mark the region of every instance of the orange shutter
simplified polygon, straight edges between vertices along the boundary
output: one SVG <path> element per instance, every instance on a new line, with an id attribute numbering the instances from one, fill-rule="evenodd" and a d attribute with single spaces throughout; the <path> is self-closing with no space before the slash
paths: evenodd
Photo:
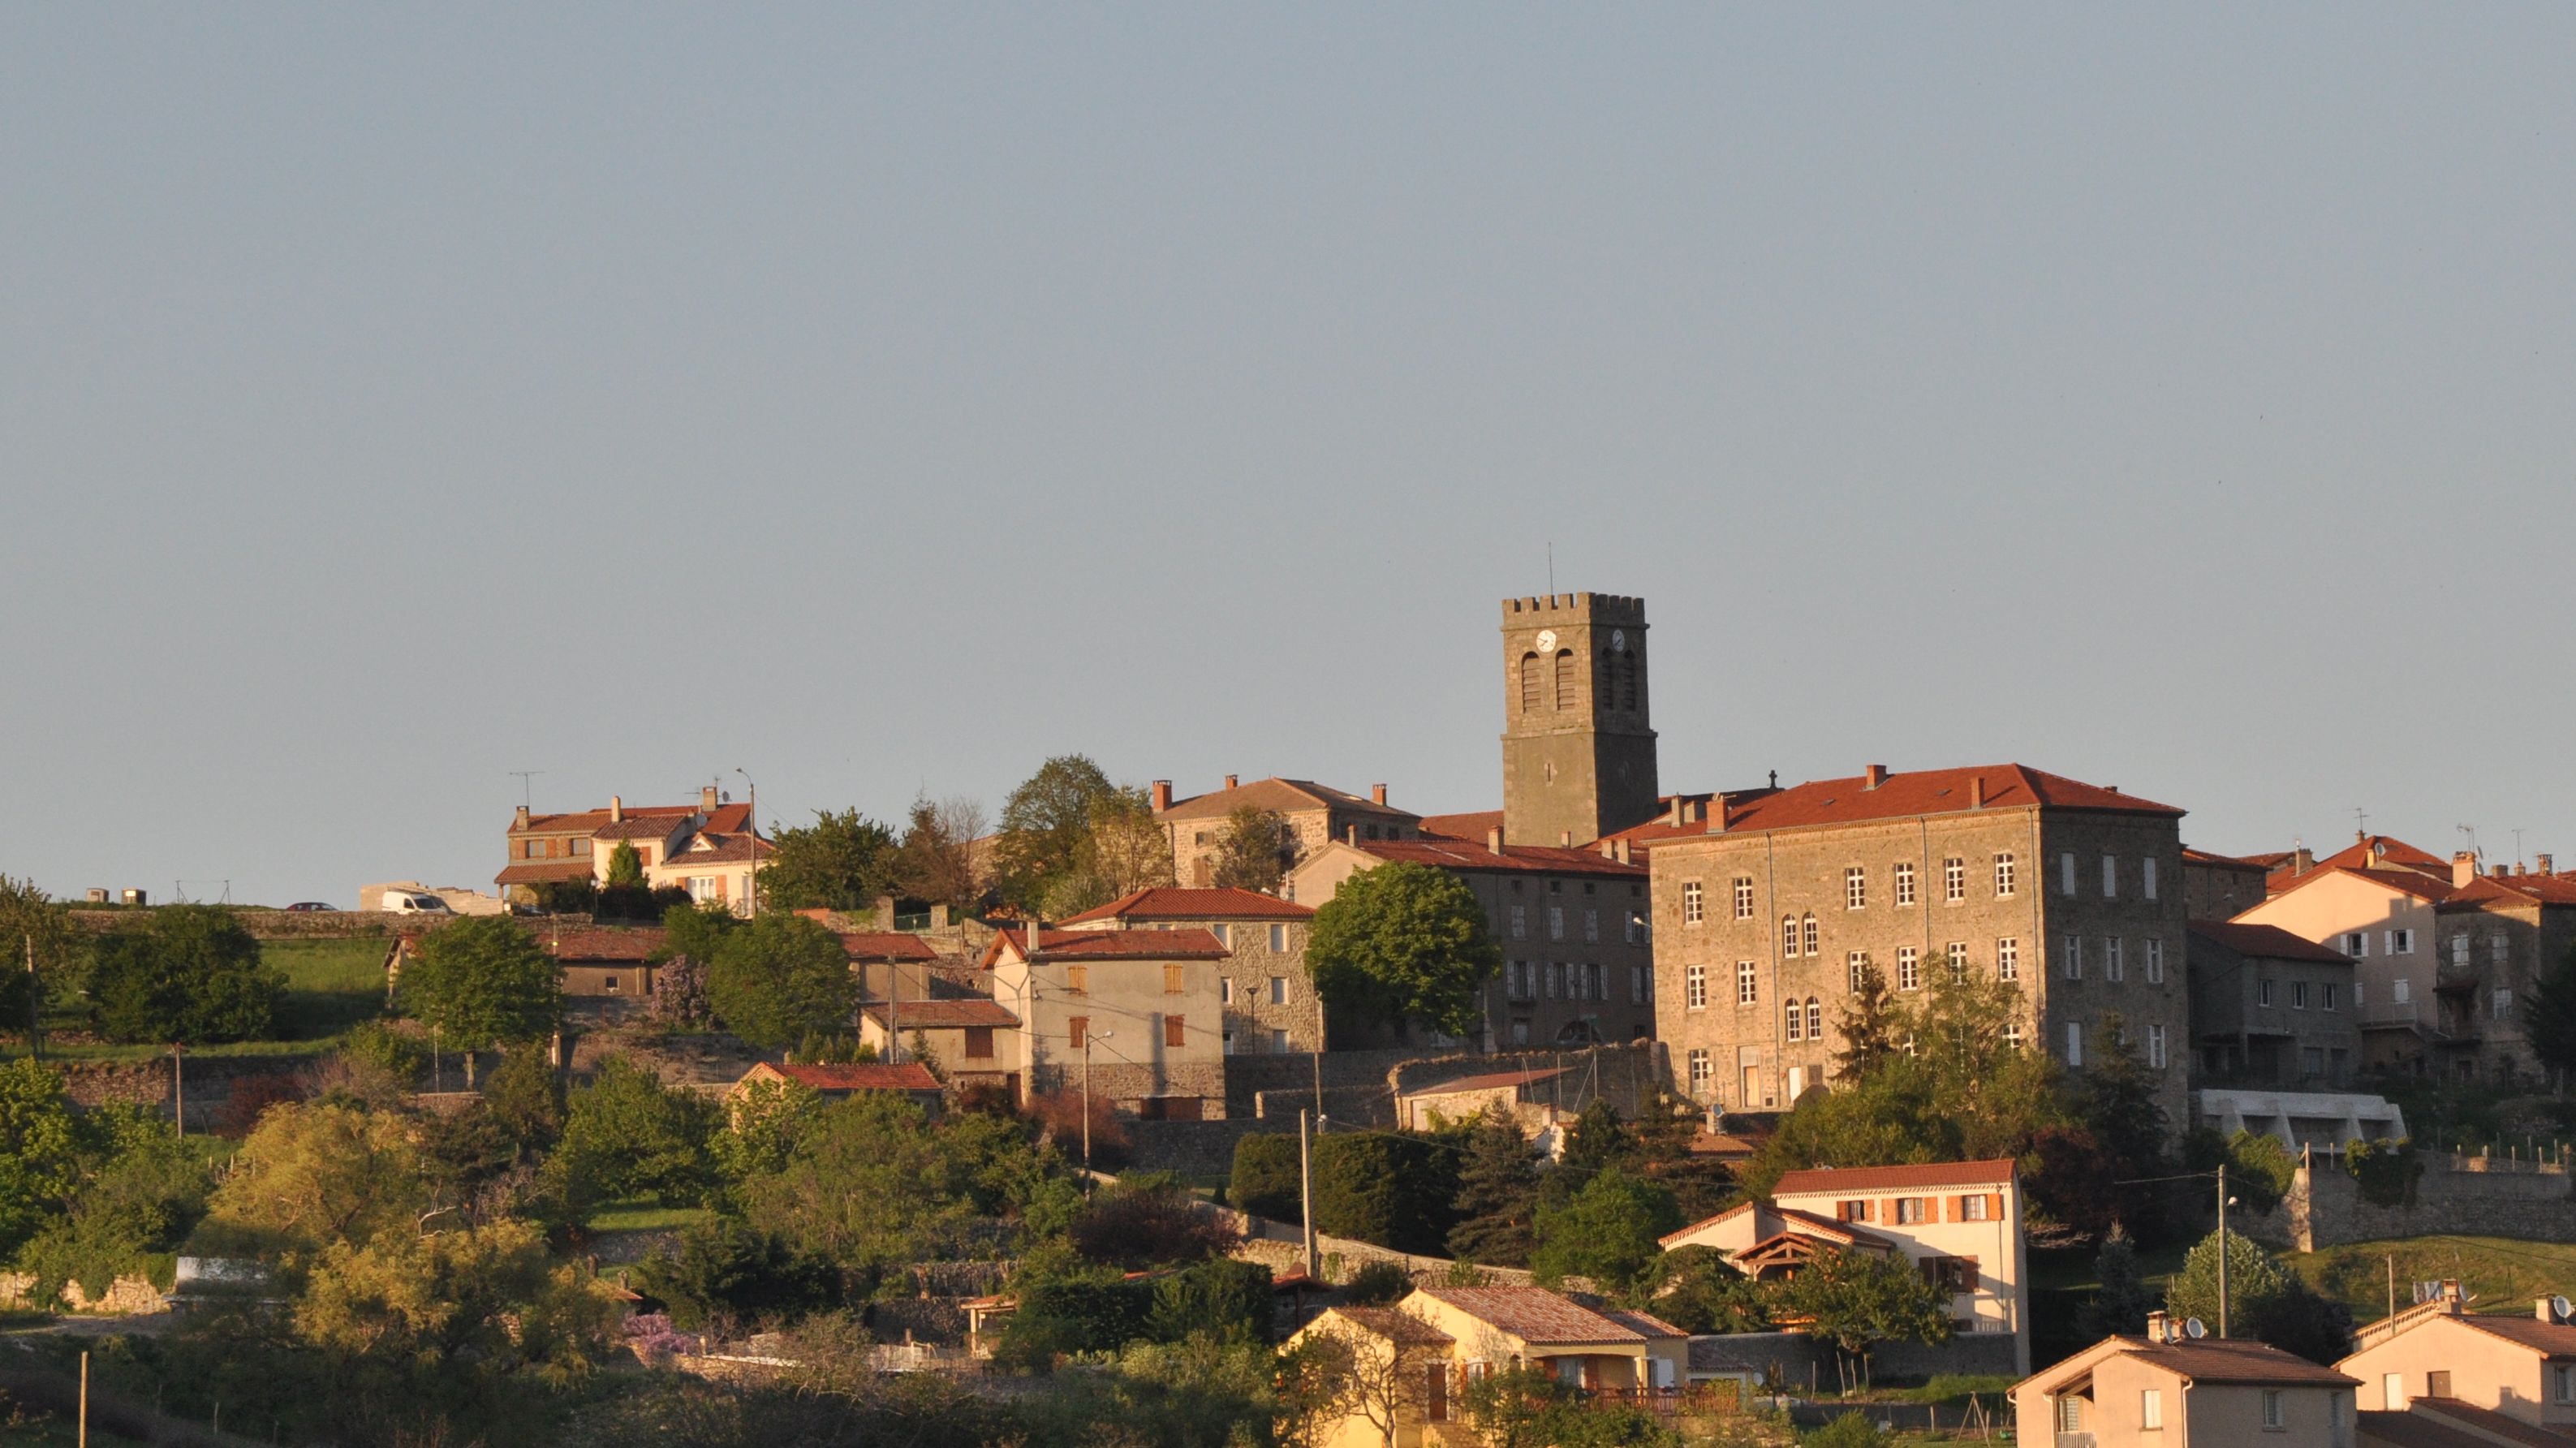
<path id="1" fill-rule="evenodd" d="M 1989 1193 L 1988 1198 L 1988 1219 L 2001 1221 L 2003 1214 L 2003 1199 L 2001 1193 Z"/>

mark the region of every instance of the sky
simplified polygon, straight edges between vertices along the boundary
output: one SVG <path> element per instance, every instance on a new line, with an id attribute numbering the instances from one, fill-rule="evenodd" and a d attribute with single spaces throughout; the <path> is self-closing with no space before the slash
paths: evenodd
<path id="1" fill-rule="evenodd" d="M 0 20 L 0 870 L 68 895 L 90 886 L 349 905 L 370 880 L 490 886 L 512 810 L 674 801 L 756 779 L 764 822 L 848 807 L 894 819 L 920 794 L 998 801 L 1049 754 L 1084 752 L 1122 781 L 1303 776 L 1437 812 L 1499 803 L 1500 599 L 1558 589 L 1643 595 L 1667 789 L 2016 760 L 2187 808 L 2186 841 L 2230 853 L 2349 841 L 2357 819 L 2430 849 L 2576 856 L 2570 521 L 2576 518 L 2576 10 L 2546 6 L 658 6 L 7 6 Z"/>

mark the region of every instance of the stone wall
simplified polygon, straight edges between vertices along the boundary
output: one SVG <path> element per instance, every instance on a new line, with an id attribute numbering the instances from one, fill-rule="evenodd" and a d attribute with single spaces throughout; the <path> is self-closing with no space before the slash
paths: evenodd
<path id="1" fill-rule="evenodd" d="M 1137 1121 L 1122 1123 L 1131 1141 L 1127 1154 L 1130 1170 L 1169 1170 L 1194 1179 L 1229 1178 L 1237 1142 L 1246 1135 L 1277 1130 L 1276 1122 L 1264 1122 L 1247 1117 L 1208 1121 Z"/>
<path id="2" fill-rule="evenodd" d="M 51 1061 L 63 1073 L 69 1098 L 79 1106 L 95 1106 L 111 1102 L 129 1102 L 152 1105 L 168 1115 L 172 1104 L 172 1070 L 167 1056 L 155 1059 L 119 1061 Z M 198 1129 L 199 1112 L 213 1113 L 230 1102 L 238 1085 L 254 1079 L 293 1078 L 317 1064 L 318 1054 L 250 1057 L 190 1056 L 183 1069 L 192 1130 Z"/>
<path id="3" fill-rule="evenodd" d="M 390 942 L 395 935 L 417 935 L 462 916 L 448 915 L 398 915 L 381 912 L 336 911 L 296 912 L 272 909 L 234 908 L 233 915 L 252 936 L 262 940 L 349 938 L 382 938 Z M 149 911 L 124 909 L 84 909 L 76 907 L 67 912 L 75 925 L 102 933 L 147 922 Z M 589 925 L 590 916 L 578 914 L 550 916 L 546 923 L 553 926 Z"/>
<path id="4" fill-rule="evenodd" d="M 2495 1236 L 2526 1240 L 2576 1242 L 2576 1193 L 2571 1193 L 2571 1176 L 2562 1168 L 2485 1159 L 2435 1156 L 2430 1160 L 2410 1202 L 2385 1207 L 2362 1199 L 2357 1182 L 2336 1163 L 2323 1161 L 2298 1168 L 2289 1194 L 2274 1212 L 2231 1217 L 2230 1227 L 2273 1246 L 2305 1251 L 2341 1244 L 2447 1233 Z"/>

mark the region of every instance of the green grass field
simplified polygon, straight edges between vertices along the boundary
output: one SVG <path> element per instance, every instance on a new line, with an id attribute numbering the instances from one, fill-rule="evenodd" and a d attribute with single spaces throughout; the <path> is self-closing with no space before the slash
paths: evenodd
<path id="1" fill-rule="evenodd" d="M 603 1207 L 592 1215 L 586 1226 L 593 1232 L 647 1231 L 673 1231 L 710 1220 L 712 1214 L 703 1208 L 674 1208 L 645 1203 L 620 1203 Z"/>
<path id="2" fill-rule="evenodd" d="M 384 962 L 390 941 L 381 937 L 269 941 L 262 946 L 262 961 L 286 975 L 286 985 L 271 1039 L 191 1047 L 191 1055 L 223 1057 L 295 1056 L 313 1054 L 356 1024 L 384 1013 Z M 47 1054 L 68 1060 L 130 1060 L 163 1056 L 166 1046 L 58 1043 L 48 1038 Z M 57 1033 L 81 1027 L 82 1017 L 59 1006 L 49 1011 L 48 1032 Z"/>
<path id="3" fill-rule="evenodd" d="M 2469 1311 L 2529 1314 L 2534 1298 L 2576 1291 L 2576 1245 L 2466 1236 L 2431 1236 L 2397 1241 L 2352 1243 L 2305 1255 L 2289 1254 L 2283 1260 L 2324 1294 L 2346 1303 L 2358 1324 L 2376 1320 L 2386 1315 L 2392 1256 L 2399 1309 L 2411 1305 L 2413 1281 L 2458 1278 L 2471 1295 Z"/>

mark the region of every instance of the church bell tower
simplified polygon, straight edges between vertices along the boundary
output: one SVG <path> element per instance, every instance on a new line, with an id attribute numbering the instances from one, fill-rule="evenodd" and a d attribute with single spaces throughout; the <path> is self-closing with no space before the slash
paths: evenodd
<path id="1" fill-rule="evenodd" d="M 1645 618 L 1642 599 L 1608 594 L 1578 593 L 1507 599 L 1502 604 L 1506 718 L 1503 745 L 1505 842 L 1528 845 L 1583 844 L 1654 817 L 1659 800 L 1655 735 L 1649 724 Z"/>

